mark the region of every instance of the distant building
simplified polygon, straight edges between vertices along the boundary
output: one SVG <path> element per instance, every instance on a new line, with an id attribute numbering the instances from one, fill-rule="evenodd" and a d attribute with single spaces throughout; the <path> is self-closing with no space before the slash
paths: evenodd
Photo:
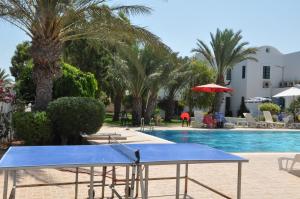
<path id="1" fill-rule="evenodd" d="M 224 98 L 223 108 L 224 112 L 232 112 L 233 116 L 236 116 L 243 98 L 246 99 L 254 97 L 270 97 L 288 88 L 300 83 L 300 52 L 291 53 L 287 54 L 283 54 L 275 48 L 270 46 L 263 46 L 257 49 L 259 50 L 255 56 L 258 61 L 257 62 L 250 60 L 244 61 L 234 66 L 232 70 L 228 70 L 225 76 L 225 78 L 227 85 L 235 90 L 231 95 L 226 94 Z M 284 108 L 289 106 L 292 99 L 286 99 L 272 99 L 277 103 Z M 257 112 L 257 106 L 250 105 L 246 104 L 251 112 Z"/>

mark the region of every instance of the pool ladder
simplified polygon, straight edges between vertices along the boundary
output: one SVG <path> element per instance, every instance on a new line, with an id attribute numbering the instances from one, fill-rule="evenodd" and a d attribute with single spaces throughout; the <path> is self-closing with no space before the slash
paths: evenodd
<path id="1" fill-rule="evenodd" d="M 140 127 L 140 131 L 143 132 L 145 131 L 145 126 L 144 117 L 142 117 L 141 120 L 140 125 L 141 123 Z M 149 125 L 149 130 L 152 132 L 154 129 L 154 124 L 153 120 L 155 119 L 151 118 Z"/>

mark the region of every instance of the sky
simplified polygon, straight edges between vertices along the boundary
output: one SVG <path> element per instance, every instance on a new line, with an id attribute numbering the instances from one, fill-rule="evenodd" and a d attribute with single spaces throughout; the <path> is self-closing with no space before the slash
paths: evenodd
<path id="1" fill-rule="evenodd" d="M 242 30 L 243 40 L 249 42 L 251 46 L 257 47 L 264 45 L 270 45 L 275 47 L 283 53 L 287 53 L 300 51 L 300 0 L 110 0 L 109 2 L 114 5 L 131 4 L 140 4 L 148 6 L 153 9 L 152 14 L 135 16 L 131 17 L 132 23 L 146 28 L 155 34 L 175 52 L 179 52 L 181 56 L 192 56 L 191 49 L 195 48 L 197 39 L 201 39 L 208 44 L 210 40 L 210 32 L 215 33 L 218 27 L 221 29 L 230 28 L 235 31 Z M 29 39 L 22 31 L 8 23 L 0 19 L 0 68 L 4 68 L 9 72 L 10 61 L 17 44 L 21 42 Z"/>

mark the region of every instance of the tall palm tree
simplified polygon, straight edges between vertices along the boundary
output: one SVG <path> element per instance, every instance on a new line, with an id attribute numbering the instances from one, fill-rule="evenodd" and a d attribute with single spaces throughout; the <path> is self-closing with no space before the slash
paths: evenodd
<path id="1" fill-rule="evenodd" d="M 190 77 L 194 75 L 189 68 L 189 60 L 187 57 L 183 58 L 182 57 L 178 57 L 175 54 L 174 58 L 171 71 L 167 82 L 164 86 L 164 91 L 165 99 L 164 97 L 165 109 L 165 116 L 164 120 L 170 122 L 173 117 L 175 108 L 175 100 L 176 96 L 188 83 L 190 79 Z"/>
<path id="2" fill-rule="evenodd" d="M 126 61 L 122 60 L 120 56 L 115 54 L 113 57 L 113 62 L 112 66 L 108 68 L 106 79 L 109 84 L 111 89 L 110 93 L 109 93 L 113 101 L 114 106 L 114 110 L 113 121 L 119 121 L 119 117 L 121 110 L 122 101 L 126 90 L 126 86 L 125 82 L 126 80 L 123 73 L 121 72 L 124 72 L 124 68 L 127 68 Z"/>
<path id="3" fill-rule="evenodd" d="M 150 122 L 150 117 L 155 107 L 157 98 L 157 94 L 162 85 L 166 80 L 169 73 L 168 60 L 168 54 L 169 50 L 168 48 L 164 49 L 160 48 L 159 51 L 153 48 L 153 46 L 148 45 L 144 45 L 138 41 L 137 42 L 126 47 L 124 45 L 123 49 L 119 49 L 120 56 L 124 61 L 120 60 L 115 62 L 115 64 L 109 70 L 115 83 L 111 82 L 115 89 L 123 92 L 127 89 L 132 97 L 132 121 L 133 125 L 139 125 L 143 114 L 145 117 L 145 122 Z"/>
<path id="4" fill-rule="evenodd" d="M 61 55 L 64 42 L 71 40 L 86 38 L 97 39 L 109 42 L 124 41 L 136 37 L 147 40 L 154 43 L 160 43 L 158 38 L 143 28 L 129 24 L 124 18 L 120 16 L 120 12 L 125 15 L 136 14 L 146 14 L 151 12 L 150 8 L 143 6 L 136 5 L 130 6 L 106 6 L 106 0 L 75 0 L 71 1 L 51 0 L 0 0 L 0 17 L 16 26 L 25 32 L 31 39 L 32 46 L 31 51 L 34 66 L 33 71 L 34 80 L 36 84 L 35 109 L 45 109 L 52 98 L 52 93 L 53 81 L 61 72 L 59 64 L 59 60 Z"/>
<path id="5" fill-rule="evenodd" d="M 241 31 L 235 32 L 231 29 L 226 29 L 222 31 L 219 28 L 214 36 L 211 32 L 210 34 L 211 40 L 210 44 L 211 48 L 210 50 L 209 46 L 199 39 L 197 43 L 197 47 L 191 51 L 194 52 L 201 53 L 207 60 L 211 66 L 215 68 L 217 72 L 216 83 L 220 85 L 225 85 L 224 80 L 224 75 L 227 70 L 231 68 L 236 64 L 241 62 L 245 60 L 252 60 L 256 61 L 256 59 L 252 56 L 256 54 L 257 50 L 256 48 L 245 48 L 250 43 L 246 42 L 242 42 L 242 38 Z M 220 111 L 223 95 L 222 93 L 216 94 L 213 110 L 216 111 Z"/>
<path id="6" fill-rule="evenodd" d="M 142 64 L 140 59 L 141 55 L 140 47 L 136 44 L 126 49 L 126 48 L 123 49 L 122 56 L 126 61 L 126 65 L 123 65 L 119 70 L 119 74 L 124 78 L 122 78 L 126 87 L 132 96 L 132 124 L 135 125 L 139 125 L 140 123 L 141 118 L 142 114 L 142 101 L 143 93 L 145 92 L 146 84 L 146 78 L 147 78 L 146 74 L 145 65 Z"/>
<path id="7" fill-rule="evenodd" d="M 140 62 L 145 66 L 145 72 L 146 76 L 145 83 L 145 91 L 143 94 L 143 115 L 146 124 L 149 124 L 152 115 L 155 109 L 157 102 L 158 93 L 161 88 L 165 85 L 170 78 L 171 73 L 173 68 L 173 58 L 177 56 L 177 54 L 173 53 L 168 49 L 161 49 L 160 52 L 148 45 L 141 50 Z"/>
<path id="8" fill-rule="evenodd" d="M 4 69 L 0 69 L 0 82 L 4 84 L 7 84 L 12 82 L 12 79 L 10 79 L 9 74 L 8 75 Z"/>

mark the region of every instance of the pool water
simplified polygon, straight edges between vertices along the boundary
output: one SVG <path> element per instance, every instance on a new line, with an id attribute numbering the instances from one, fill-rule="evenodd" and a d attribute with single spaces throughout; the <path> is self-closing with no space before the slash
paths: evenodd
<path id="1" fill-rule="evenodd" d="M 188 131 L 183 131 L 168 130 L 164 131 L 160 131 L 146 132 L 145 133 L 164 139 L 174 142 L 179 143 L 196 143 L 203 144 L 222 150 L 229 152 L 300 152 L 300 132 L 294 131 L 236 131 L 216 130 L 198 131 L 194 130 Z"/>

